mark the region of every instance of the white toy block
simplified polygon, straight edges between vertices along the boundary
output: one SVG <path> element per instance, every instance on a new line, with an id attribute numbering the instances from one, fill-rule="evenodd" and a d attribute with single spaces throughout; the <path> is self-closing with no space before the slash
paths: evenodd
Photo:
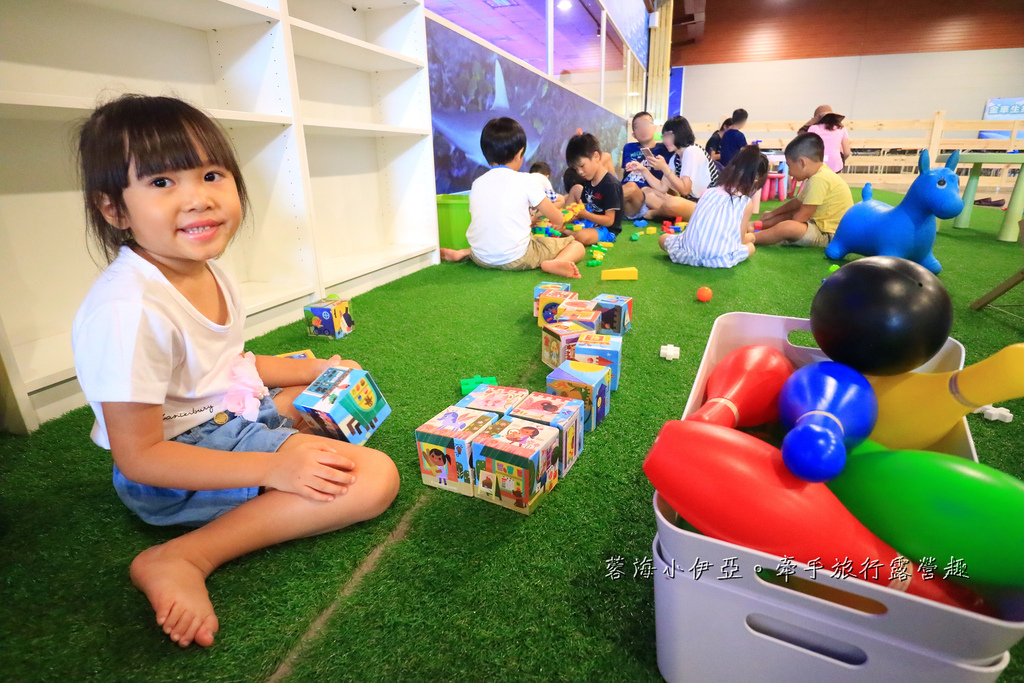
<path id="1" fill-rule="evenodd" d="M 1003 407 L 992 407 L 984 411 L 984 417 L 989 420 L 997 420 L 1006 423 L 1012 422 L 1013 416 L 1009 410 Z"/>
<path id="2" fill-rule="evenodd" d="M 982 414 L 985 419 L 993 421 L 997 420 L 1007 423 L 1012 422 L 1013 416 L 1011 412 L 1007 409 L 1002 407 L 996 407 L 989 404 L 978 407 L 972 412 L 975 414 Z"/>
<path id="3" fill-rule="evenodd" d="M 671 361 L 679 358 L 679 348 L 673 345 L 669 344 L 661 346 L 660 353 L 661 357 Z"/>

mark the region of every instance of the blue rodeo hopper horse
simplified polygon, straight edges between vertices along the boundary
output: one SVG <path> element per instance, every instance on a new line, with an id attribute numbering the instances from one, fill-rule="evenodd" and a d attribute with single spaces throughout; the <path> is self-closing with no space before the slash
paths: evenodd
<path id="1" fill-rule="evenodd" d="M 841 220 L 833 239 L 824 252 L 828 258 L 838 260 L 850 253 L 901 257 L 918 263 L 937 275 L 941 270 L 941 265 L 932 253 L 936 232 L 936 217 L 945 219 L 957 216 L 963 209 L 963 202 L 959 194 L 958 177 L 955 172 L 960 151 L 953 151 L 944 167 L 931 169 L 928 150 L 921 150 L 919 162 L 919 174 L 910 187 L 903 201 L 896 208 L 872 198 L 871 184 L 866 184 L 863 189 L 862 201 L 849 209 Z"/>

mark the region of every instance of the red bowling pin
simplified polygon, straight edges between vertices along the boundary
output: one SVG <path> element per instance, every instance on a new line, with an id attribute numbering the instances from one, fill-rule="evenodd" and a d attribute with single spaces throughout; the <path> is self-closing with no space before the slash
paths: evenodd
<path id="1" fill-rule="evenodd" d="M 748 345 L 728 353 L 714 368 L 707 380 L 706 391 L 707 400 L 700 408 L 685 419 L 712 423 L 729 427 L 751 427 L 774 421 L 778 416 L 778 395 L 784 383 L 793 372 L 793 366 L 781 352 L 771 347 L 762 345 Z"/>
<path id="2" fill-rule="evenodd" d="M 668 421 L 664 425 L 644 463 L 643 470 L 663 498 L 688 522 L 710 537 L 780 556 L 789 556 L 804 564 L 817 557 L 828 570 L 834 562 L 849 558 L 857 568 L 866 558 L 882 563 L 876 580 L 869 571 L 864 576 L 873 582 L 891 586 L 888 568 L 898 553 L 862 525 L 823 484 L 804 481 L 790 473 L 779 450 L 741 431 L 689 421 Z M 936 577 L 927 581 L 912 573 L 911 579 L 893 588 L 949 605 L 989 614 L 981 598 L 968 589 Z"/>

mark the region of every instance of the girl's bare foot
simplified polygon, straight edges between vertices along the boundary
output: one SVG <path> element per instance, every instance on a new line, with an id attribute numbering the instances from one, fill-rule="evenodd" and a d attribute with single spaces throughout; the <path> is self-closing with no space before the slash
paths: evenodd
<path id="1" fill-rule="evenodd" d="M 471 251 L 469 248 L 457 250 L 446 248 L 440 248 L 440 256 L 443 261 L 457 262 L 469 257 Z"/>
<path id="2" fill-rule="evenodd" d="M 205 585 L 205 580 L 209 572 L 205 571 L 193 562 L 176 553 L 165 544 L 146 549 L 132 561 L 130 575 L 134 585 L 146 594 L 156 614 L 157 622 L 170 637 L 182 648 L 194 642 L 204 647 L 212 646 L 219 625 Z"/>
<path id="3" fill-rule="evenodd" d="M 548 260 L 541 263 L 541 269 L 545 272 L 552 274 L 558 275 L 572 279 L 577 279 L 581 277 L 579 270 L 575 263 L 570 261 L 554 260 Z"/>

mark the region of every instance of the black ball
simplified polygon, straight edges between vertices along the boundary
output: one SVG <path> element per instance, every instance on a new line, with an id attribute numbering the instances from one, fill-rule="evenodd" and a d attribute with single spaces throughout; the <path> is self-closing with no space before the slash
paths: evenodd
<path id="1" fill-rule="evenodd" d="M 952 304 L 948 293 L 940 280 L 923 266 L 905 259 L 883 256 L 873 256 L 850 262 L 825 279 L 812 302 L 810 319 L 813 336 L 821 349 L 831 360 L 843 363 L 867 375 L 894 375 L 912 370 L 933 357 L 944 345 L 952 325 Z"/>

